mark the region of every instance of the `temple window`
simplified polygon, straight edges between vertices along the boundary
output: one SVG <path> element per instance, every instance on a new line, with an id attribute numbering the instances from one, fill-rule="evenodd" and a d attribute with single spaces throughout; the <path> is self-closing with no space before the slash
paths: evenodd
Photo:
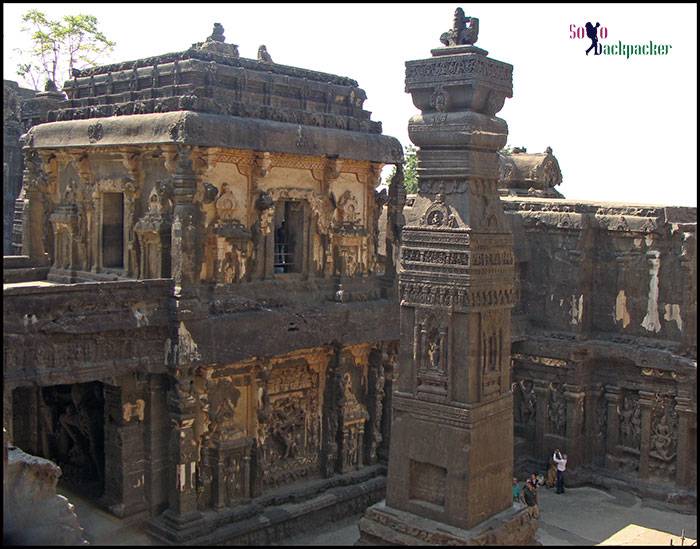
<path id="1" fill-rule="evenodd" d="M 274 251 L 274 273 L 302 273 L 304 241 L 304 203 L 297 201 L 281 201 L 275 207 L 275 225 L 274 236 L 275 240 Z"/>
<path id="2" fill-rule="evenodd" d="M 104 192 L 102 199 L 103 208 L 102 217 L 102 235 L 103 267 L 122 269 L 124 268 L 124 197 L 123 193 L 117 192 Z"/>

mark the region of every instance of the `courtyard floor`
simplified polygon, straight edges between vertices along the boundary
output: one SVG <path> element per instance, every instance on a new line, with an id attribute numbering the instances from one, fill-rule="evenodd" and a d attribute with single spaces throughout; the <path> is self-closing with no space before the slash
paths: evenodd
<path id="1" fill-rule="evenodd" d="M 664 510 L 648 505 L 632 494 L 617 491 L 607 492 L 593 488 L 583 487 L 568 490 L 562 495 L 555 494 L 553 490 L 540 489 L 540 501 L 541 517 L 539 522 L 538 539 L 544 546 L 561 545 L 595 545 L 600 543 L 632 525 L 655 530 L 675 536 L 680 536 L 683 530 L 687 538 L 697 539 L 697 516 Z M 150 545 L 154 543 L 147 535 L 135 527 L 95 507 L 81 498 L 64 490 L 58 490 L 73 502 L 81 524 L 85 529 L 87 539 L 93 544 L 104 545 Z M 361 515 L 356 515 L 282 541 L 276 545 L 353 545 L 359 538 L 357 524 Z M 635 543 L 642 544 L 644 540 L 637 539 Z M 680 544 L 676 539 L 674 545 Z"/>

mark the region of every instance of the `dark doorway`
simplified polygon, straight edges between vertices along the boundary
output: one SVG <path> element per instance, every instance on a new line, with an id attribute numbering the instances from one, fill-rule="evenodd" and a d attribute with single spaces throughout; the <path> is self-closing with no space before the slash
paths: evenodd
<path id="1" fill-rule="evenodd" d="M 39 447 L 43 456 L 56 462 L 62 469 L 61 481 L 77 492 L 94 499 L 100 498 L 104 491 L 105 456 L 104 451 L 104 402 L 103 385 L 97 381 L 83 384 L 63 385 L 42 388 L 40 392 L 39 413 Z"/>
<path id="2" fill-rule="evenodd" d="M 108 268 L 115 268 L 122 269 L 124 266 L 124 204 L 123 193 L 113 192 L 103 193 L 103 223 L 102 232 L 103 267 Z"/>

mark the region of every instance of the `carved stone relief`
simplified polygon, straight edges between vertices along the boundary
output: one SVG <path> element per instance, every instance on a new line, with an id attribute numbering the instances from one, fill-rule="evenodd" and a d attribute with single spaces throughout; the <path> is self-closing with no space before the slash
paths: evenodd
<path id="1" fill-rule="evenodd" d="M 650 472 L 655 475 L 670 480 L 674 479 L 676 467 L 677 435 L 678 420 L 674 405 L 673 396 L 656 394 L 651 419 L 650 458 Z"/>
<path id="2" fill-rule="evenodd" d="M 269 412 L 259 416 L 258 443 L 260 447 L 263 473 L 262 484 L 266 487 L 276 486 L 318 473 L 319 463 L 320 423 L 319 419 L 318 374 L 308 366 L 296 361 L 289 364 L 281 364 L 274 367 L 263 391 L 260 396 L 262 403 L 269 400 Z"/>
<path id="3" fill-rule="evenodd" d="M 619 443 L 628 448 L 639 450 L 641 439 L 641 414 L 638 393 L 626 390 L 620 404 L 617 409 L 619 420 L 620 431 L 619 436 Z"/>

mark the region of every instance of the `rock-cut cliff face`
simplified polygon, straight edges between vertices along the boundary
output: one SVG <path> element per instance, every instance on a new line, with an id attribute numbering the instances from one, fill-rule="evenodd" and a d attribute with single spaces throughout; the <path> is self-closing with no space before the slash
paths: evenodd
<path id="1" fill-rule="evenodd" d="M 79 523 L 74 507 L 65 497 L 56 493 L 56 485 L 62 470 L 51 461 L 27 454 L 20 449 L 4 442 L 4 492 L 3 545 L 87 545 L 83 530 Z"/>

